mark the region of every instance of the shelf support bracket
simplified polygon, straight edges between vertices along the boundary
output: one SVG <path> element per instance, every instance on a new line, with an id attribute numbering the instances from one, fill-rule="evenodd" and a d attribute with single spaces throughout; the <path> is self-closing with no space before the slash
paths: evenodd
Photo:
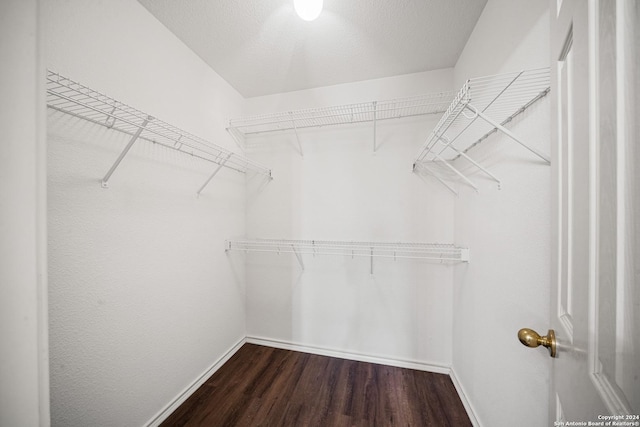
<path id="1" fill-rule="evenodd" d="M 477 109 L 469 104 L 467 104 L 466 107 L 488 123 L 508 136 L 513 140 L 537 156 L 543 160 L 548 164 L 550 164 L 550 158 L 524 143 L 514 134 L 506 128 L 500 124 L 492 120 L 482 112 Z"/>
<path id="2" fill-rule="evenodd" d="M 459 176 L 466 182 L 476 190 L 477 193 L 478 189 L 476 185 L 471 181 L 463 174 L 454 167 L 447 162 L 447 161 L 437 154 L 434 153 L 435 157 L 445 164 L 446 166 Z"/>
<path id="3" fill-rule="evenodd" d="M 105 121 L 105 125 L 107 128 L 111 128 L 115 125 L 116 119 L 114 115 L 115 112 L 118 106 L 114 105 L 110 113 L 107 117 Z M 113 122 L 109 123 L 109 121 L 111 118 Z"/>
<path id="4" fill-rule="evenodd" d="M 429 174 L 435 178 L 456 196 L 458 196 L 458 192 L 453 189 L 450 185 L 427 167 L 420 163 L 416 163 L 415 165 L 414 163 L 414 170 L 415 172 L 418 168 L 422 168 L 426 170 Z"/>
<path id="5" fill-rule="evenodd" d="M 199 189 L 196 194 L 199 197 L 201 193 L 204 189 L 220 170 L 225 164 L 232 155 L 234 153 L 229 153 L 218 165 L 218 166 L 210 176 L 205 182 Z"/>
<path id="6" fill-rule="evenodd" d="M 374 254 L 372 246 L 370 249 L 370 274 L 373 275 L 373 260 Z"/>
<path id="7" fill-rule="evenodd" d="M 139 137 L 145 128 L 149 121 L 153 120 L 153 116 L 148 116 L 143 122 L 121 153 L 112 166 L 103 178 L 101 184 L 103 188 L 108 188 L 108 182 L 110 178 L 119 165 L 127 154 L 135 142 Z"/>
<path id="8" fill-rule="evenodd" d="M 376 145 L 376 131 L 377 125 L 376 127 L 377 121 L 377 101 L 374 101 L 373 104 L 373 152 L 375 153 L 377 148 Z"/>
<path id="9" fill-rule="evenodd" d="M 457 149 L 443 136 L 439 136 L 439 139 L 446 143 L 445 148 L 448 148 L 452 150 L 460 156 L 463 157 L 483 172 L 498 184 L 498 188 L 501 188 L 501 181 L 494 175 L 470 157 L 463 151 Z"/>
<path id="10" fill-rule="evenodd" d="M 293 113 L 290 112 L 291 120 L 293 127 L 296 139 L 301 157 L 305 157 L 304 156 L 301 144 L 299 137 L 295 120 L 293 117 Z"/>
<path id="11" fill-rule="evenodd" d="M 293 251 L 296 256 L 300 266 L 302 270 L 305 270 L 305 267 L 301 256 L 297 250 L 296 249 L 294 245 L 291 245 Z"/>
<path id="12" fill-rule="evenodd" d="M 239 148 L 244 154 L 246 152 L 245 148 L 241 141 L 239 136 L 237 134 L 239 131 L 234 128 L 228 127 L 226 129 L 227 132 L 231 137 Z"/>

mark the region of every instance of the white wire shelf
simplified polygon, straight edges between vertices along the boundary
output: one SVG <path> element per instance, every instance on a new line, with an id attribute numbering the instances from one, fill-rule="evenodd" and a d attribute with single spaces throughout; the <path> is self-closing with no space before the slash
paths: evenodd
<path id="1" fill-rule="evenodd" d="M 403 98 L 318 108 L 251 116 L 242 118 L 231 119 L 227 129 L 242 148 L 246 137 L 265 133 L 281 131 L 294 131 L 297 138 L 297 130 L 307 128 L 374 122 L 374 151 L 375 149 L 375 125 L 377 121 L 444 113 L 454 97 L 455 92 L 442 92 Z"/>
<path id="2" fill-rule="evenodd" d="M 458 247 L 452 244 L 426 243 L 376 242 L 300 240 L 250 239 L 244 240 L 226 240 L 225 245 L 225 251 L 288 253 L 295 254 L 301 267 L 304 269 L 302 255 L 335 255 L 352 257 L 371 257 L 371 272 L 373 272 L 373 258 L 377 257 L 397 259 L 401 258 L 429 260 L 440 263 L 469 262 L 469 249 Z"/>
<path id="3" fill-rule="evenodd" d="M 243 173 L 251 171 L 271 178 L 271 170 L 247 158 L 171 125 L 55 72 L 47 70 L 47 107 L 132 136 L 131 140 L 102 181 L 103 187 L 107 187 L 109 178 L 137 139 L 145 140 L 218 165 L 214 172 L 198 191 L 198 195 L 220 169 L 224 167 Z"/>
<path id="4" fill-rule="evenodd" d="M 499 179 L 468 155 L 469 150 L 498 130 L 504 133 L 546 163 L 550 162 L 549 157 L 524 142 L 504 126 L 548 93 L 550 89 L 550 68 L 542 68 L 497 75 L 475 78 L 467 80 L 421 148 L 414 162 L 414 171 L 424 171 L 434 176 L 455 194 L 455 190 L 447 183 L 446 174 L 439 174 L 434 171 L 440 168 L 445 169 L 453 176 L 477 190 L 477 186 L 452 163 L 459 158 L 464 158 L 480 171 L 499 184 Z"/>

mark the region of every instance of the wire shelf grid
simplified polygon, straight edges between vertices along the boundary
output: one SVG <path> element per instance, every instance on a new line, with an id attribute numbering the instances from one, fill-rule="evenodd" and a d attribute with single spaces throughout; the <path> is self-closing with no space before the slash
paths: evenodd
<path id="1" fill-rule="evenodd" d="M 244 173 L 251 171 L 271 177 L 270 169 L 249 159 L 151 116 L 126 104 L 112 98 L 50 70 L 47 70 L 47 107 L 118 131 L 180 152 L 198 158 Z"/>
<path id="2" fill-rule="evenodd" d="M 372 257 L 422 259 L 437 261 L 443 263 L 468 262 L 469 258 L 469 252 L 467 248 L 460 248 L 452 244 L 424 243 L 377 242 L 304 240 L 248 239 L 244 240 L 227 240 L 225 244 L 226 251 L 262 252 L 285 253 L 320 255 L 337 255 L 353 257 Z"/>
<path id="3" fill-rule="evenodd" d="M 431 163 L 444 163 L 459 176 L 475 187 L 468 179 L 450 165 L 461 156 L 472 162 L 475 166 L 494 180 L 499 181 L 484 168 L 468 157 L 468 151 L 493 133 L 499 130 L 549 164 L 549 157 L 525 143 L 504 126 L 548 93 L 550 89 L 550 68 L 541 68 L 510 73 L 475 78 L 467 80 L 449 106 L 447 110 L 422 146 L 414 162 L 414 167 Z"/>
<path id="4" fill-rule="evenodd" d="M 293 130 L 306 128 L 359 123 L 443 113 L 453 98 L 455 92 L 442 92 L 411 97 L 319 108 L 298 110 L 294 111 L 252 116 L 230 120 L 229 129 L 237 131 L 246 136 L 269 132 Z"/>

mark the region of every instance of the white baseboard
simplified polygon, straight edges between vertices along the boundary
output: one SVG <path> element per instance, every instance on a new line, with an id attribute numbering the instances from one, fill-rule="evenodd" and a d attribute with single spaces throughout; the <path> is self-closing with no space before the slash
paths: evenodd
<path id="1" fill-rule="evenodd" d="M 166 419 L 200 387 L 212 375 L 238 351 L 246 341 L 244 337 L 233 346 L 190 385 L 181 392 L 167 405 L 143 426 L 148 427 L 157 427 Z"/>
<path id="2" fill-rule="evenodd" d="M 292 342 L 280 340 L 276 340 L 260 337 L 247 336 L 246 342 L 259 345 L 320 355 L 365 362 L 418 370 L 444 374 L 450 374 L 450 367 L 443 364 L 393 358 L 353 352 L 348 352 L 340 350 L 316 346 L 304 345 Z"/>
<path id="3" fill-rule="evenodd" d="M 473 406 L 468 399 L 465 391 L 452 367 L 441 364 L 371 355 L 354 352 L 347 352 L 340 350 L 316 346 L 303 345 L 292 342 L 265 338 L 249 336 L 240 340 L 203 373 L 190 385 L 181 392 L 149 421 L 143 427 L 157 427 L 184 402 L 212 375 L 238 351 L 245 343 L 249 343 L 271 347 L 345 359 L 386 365 L 449 375 L 454 385 L 466 411 L 474 427 L 482 427 Z"/>
<path id="4" fill-rule="evenodd" d="M 450 377 L 454 385 L 466 411 L 471 422 L 474 427 L 482 427 L 482 426 L 471 403 L 467 397 L 467 394 L 462 385 L 458 379 L 455 369 L 452 366 L 450 372 Z"/>

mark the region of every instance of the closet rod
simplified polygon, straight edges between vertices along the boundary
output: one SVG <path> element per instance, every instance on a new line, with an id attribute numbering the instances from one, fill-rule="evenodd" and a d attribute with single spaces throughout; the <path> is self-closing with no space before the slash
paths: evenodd
<path id="1" fill-rule="evenodd" d="M 305 268 L 300 255 L 337 255 L 351 257 L 371 257 L 371 271 L 373 271 L 373 258 L 391 258 L 418 259 L 434 261 L 441 263 L 469 262 L 469 249 L 450 244 L 430 243 L 382 242 L 334 241 L 312 240 L 264 239 L 240 239 L 238 240 L 226 240 L 225 245 L 225 251 L 231 251 L 277 253 L 290 253 L 295 254 L 302 269 Z"/>

